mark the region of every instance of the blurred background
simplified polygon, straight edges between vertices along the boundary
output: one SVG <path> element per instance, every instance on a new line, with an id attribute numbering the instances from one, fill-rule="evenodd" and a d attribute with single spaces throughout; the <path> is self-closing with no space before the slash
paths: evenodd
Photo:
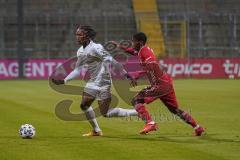
<path id="1" fill-rule="evenodd" d="M 97 41 L 103 44 L 110 40 L 114 40 L 118 41 L 131 39 L 131 35 L 138 31 L 145 32 L 148 36 L 148 45 L 153 48 L 156 55 L 163 60 L 161 63 L 168 66 L 170 75 L 176 63 L 183 64 L 183 67 L 180 66 L 182 77 L 194 77 L 194 67 L 196 72 L 199 71 L 214 72 L 214 68 L 221 68 L 218 73 L 222 72 L 220 76 L 204 75 L 198 77 L 215 78 L 228 78 L 233 76 L 235 78 L 240 76 L 240 10 L 240 0 L 113 0 L 43 0 L 39 1 L 29 0 L 0 0 L 0 61 L 5 68 L 2 68 L 2 77 L 0 71 L 0 78 L 4 78 L 3 70 L 9 72 L 9 66 L 10 60 L 18 61 L 19 72 L 18 76 L 24 77 L 24 62 L 33 59 L 49 60 L 52 59 L 65 59 L 76 55 L 76 50 L 80 47 L 76 44 L 74 32 L 76 28 L 79 24 L 90 25 L 98 32 Z M 213 67 L 192 66 L 194 59 L 197 64 L 209 63 Z M 211 63 L 220 61 L 218 64 Z"/>

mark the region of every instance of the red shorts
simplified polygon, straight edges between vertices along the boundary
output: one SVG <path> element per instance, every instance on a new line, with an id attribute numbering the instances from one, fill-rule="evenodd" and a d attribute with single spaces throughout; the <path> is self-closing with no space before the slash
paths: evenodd
<path id="1" fill-rule="evenodd" d="M 142 102 L 148 104 L 159 98 L 168 108 L 178 108 L 179 106 L 176 97 L 173 85 L 172 80 L 171 78 L 167 77 L 166 81 L 164 82 L 160 85 L 156 85 L 150 86 L 140 91 L 140 92 L 133 98 L 139 102 Z"/>

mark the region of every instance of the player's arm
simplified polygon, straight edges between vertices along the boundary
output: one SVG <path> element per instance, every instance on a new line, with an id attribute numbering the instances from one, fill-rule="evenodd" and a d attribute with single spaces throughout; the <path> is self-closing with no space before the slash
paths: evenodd
<path id="1" fill-rule="evenodd" d="M 130 47 L 128 48 L 124 46 L 121 45 L 115 41 L 110 41 L 114 44 L 119 48 L 123 50 L 127 53 L 132 54 L 130 55 L 136 56 L 138 53 L 139 52 L 134 49 Z"/>
<path id="2" fill-rule="evenodd" d="M 80 68 L 81 64 L 82 66 L 82 62 L 81 58 L 78 57 L 77 62 L 76 62 L 74 70 L 73 70 L 69 73 L 67 77 L 65 77 L 65 79 L 60 80 L 52 79 L 52 82 L 57 85 L 60 85 L 65 84 L 69 81 L 70 81 L 78 77 L 79 76 Z"/>
<path id="3" fill-rule="evenodd" d="M 130 75 L 128 73 L 124 68 L 121 63 L 117 62 L 103 47 L 104 46 L 98 45 L 100 46 L 96 47 L 96 51 L 95 56 L 99 57 L 104 63 L 108 63 L 112 65 L 112 67 L 113 67 L 120 71 L 120 75 L 124 75 L 126 79 L 130 80 L 132 85 L 135 86 L 137 85 L 137 83 L 135 79 Z"/>
<path id="4" fill-rule="evenodd" d="M 111 63 L 111 65 L 118 69 L 121 73 L 119 74 L 124 75 L 125 78 L 130 81 L 132 86 L 137 86 L 137 82 L 135 78 L 125 70 L 121 63 L 117 62 L 114 58 L 112 58 Z"/>
<path id="5" fill-rule="evenodd" d="M 136 56 L 138 52 L 134 49 L 132 48 L 126 48 L 122 46 L 119 47 L 125 51 L 125 52 L 130 54 L 134 56 Z"/>
<path id="6" fill-rule="evenodd" d="M 135 79 L 137 80 L 138 79 L 146 75 L 146 71 L 136 71 L 134 72 L 129 72 L 129 76 L 130 75 Z"/>

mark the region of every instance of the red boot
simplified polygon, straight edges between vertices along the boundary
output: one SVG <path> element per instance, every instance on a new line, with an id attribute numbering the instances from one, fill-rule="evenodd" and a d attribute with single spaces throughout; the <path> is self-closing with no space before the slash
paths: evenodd
<path id="1" fill-rule="evenodd" d="M 144 126 L 143 130 L 142 130 L 138 133 L 143 134 L 147 134 L 147 133 L 152 131 L 156 131 L 158 127 L 157 128 L 157 123 L 154 122 L 153 124 L 149 123 Z"/>
<path id="2" fill-rule="evenodd" d="M 203 127 L 199 126 L 195 129 L 195 136 L 201 136 L 205 131 Z"/>

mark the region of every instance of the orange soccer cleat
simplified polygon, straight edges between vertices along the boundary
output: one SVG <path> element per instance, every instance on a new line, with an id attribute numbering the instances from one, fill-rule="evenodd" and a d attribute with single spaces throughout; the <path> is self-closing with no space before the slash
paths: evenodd
<path id="1" fill-rule="evenodd" d="M 203 127 L 199 126 L 195 129 L 195 136 L 201 136 L 205 131 L 205 129 Z"/>
<path id="2" fill-rule="evenodd" d="M 144 126 L 143 130 L 142 130 L 138 133 L 143 134 L 147 134 L 147 133 L 152 131 L 156 131 L 158 127 L 157 128 L 157 123 L 154 122 L 153 124 L 149 123 Z"/>
<path id="3" fill-rule="evenodd" d="M 98 136 L 102 136 L 103 135 L 102 131 L 97 132 L 93 131 L 90 132 L 85 134 L 81 135 L 85 137 Z"/>

